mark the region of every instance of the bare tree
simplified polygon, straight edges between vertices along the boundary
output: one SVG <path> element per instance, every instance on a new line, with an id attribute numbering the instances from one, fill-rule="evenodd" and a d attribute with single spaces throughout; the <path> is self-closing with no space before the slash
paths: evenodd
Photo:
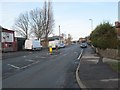
<path id="1" fill-rule="evenodd" d="M 49 1 L 48 4 L 45 0 L 43 10 L 43 28 L 45 37 L 46 45 L 47 47 L 48 43 L 48 35 L 52 33 L 54 24 L 54 21 L 52 7 L 52 2 Z"/>
<path id="2" fill-rule="evenodd" d="M 42 10 L 40 9 L 34 9 L 36 10 L 32 10 L 30 11 L 30 15 L 31 23 L 30 21 L 31 28 L 31 32 L 35 33 L 33 34 L 38 38 L 36 39 L 40 39 L 43 34 L 43 24 L 42 26 L 43 19 Z"/>
<path id="3" fill-rule="evenodd" d="M 29 23 L 29 19 L 28 12 L 26 12 L 24 13 L 19 15 L 18 19 L 15 21 L 15 23 L 14 27 L 15 31 L 27 39 L 28 37 Z"/>

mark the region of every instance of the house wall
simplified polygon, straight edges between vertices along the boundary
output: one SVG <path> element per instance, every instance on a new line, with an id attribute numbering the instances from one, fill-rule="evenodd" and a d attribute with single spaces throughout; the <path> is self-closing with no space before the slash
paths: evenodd
<path id="1" fill-rule="evenodd" d="M 14 35 L 14 31 L 3 28 L 2 29 L 1 36 L 1 40 L 2 44 L 1 42 L 2 46 L 2 51 L 4 52 L 11 51 L 15 51 L 16 44 L 15 46 L 16 43 L 15 42 Z"/>
<path id="2" fill-rule="evenodd" d="M 120 40 L 120 28 L 116 28 L 117 32 L 117 36 Z"/>

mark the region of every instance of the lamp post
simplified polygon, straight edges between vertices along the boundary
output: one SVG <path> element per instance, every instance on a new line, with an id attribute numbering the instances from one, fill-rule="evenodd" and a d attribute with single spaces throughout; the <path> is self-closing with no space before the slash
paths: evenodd
<path id="1" fill-rule="evenodd" d="M 60 24 L 59 26 L 59 37 L 60 35 Z"/>
<path id="2" fill-rule="evenodd" d="M 93 20 L 92 19 L 88 19 L 91 21 L 91 31 L 93 31 Z"/>
<path id="3" fill-rule="evenodd" d="M 60 24 L 59 26 L 59 38 L 61 44 L 60 35 Z"/>

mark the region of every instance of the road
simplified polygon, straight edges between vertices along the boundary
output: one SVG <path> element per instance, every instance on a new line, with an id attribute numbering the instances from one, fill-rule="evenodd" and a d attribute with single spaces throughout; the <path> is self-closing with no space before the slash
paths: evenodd
<path id="1" fill-rule="evenodd" d="M 29 51 L 26 53 L 14 57 L 4 58 L 3 56 L 3 63 L 2 61 L 3 67 L 3 88 L 79 88 L 75 78 L 75 71 L 79 61 L 77 59 L 81 51 L 79 44 L 73 44 L 75 45 L 68 46 L 65 48 L 59 49 L 59 51 L 58 52 L 54 51 L 53 55 L 50 55 L 47 50 L 37 51 Z"/>

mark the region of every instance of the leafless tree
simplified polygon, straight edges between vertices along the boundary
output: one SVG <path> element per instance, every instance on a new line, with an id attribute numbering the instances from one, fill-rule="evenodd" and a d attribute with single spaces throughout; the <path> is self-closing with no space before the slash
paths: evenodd
<path id="1" fill-rule="evenodd" d="M 16 21 L 14 27 L 14 28 L 16 31 L 17 32 L 21 35 L 27 39 L 28 39 L 29 33 L 32 34 L 34 34 L 37 39 L 40 39 L 42 35 L 43 36 L 45 37 L 46 45 L 47 47 L 48 41 L 48 35 L 52 33 L 54 24 L 54 21 L 52 7 L 52 2 L 48 1 L 47 3 L 45 0 L 44 5 L 42 9 L 35 9 L 30 11 L 29 16 L 27 12 L 23 14 L 20 14 L 20 15 Z M 30 30 L 32 31 L 29 31 Z"/>
<path id="2" fill-rule="evenodd" d="M 27 39 L 28 39 L 28 35 L 29 25 L 29 17 L 28 12 L 26 12 L 24 13 L 19 15 L 18 19 L 15 21 L 15 23 L 14 27 L 15 31 Z"/>
<path id="3" fill-rule="evenodd" d="M 40 9 L 34 9 L 36 10 L 31 10 L 30 13 L 30 21 L 31 19 L 30 23 L 31 27 L 31 32 L 35 33 L 33 34 L 38 38 L 36 39 L 40 39 L 43 34 L 43 27 L 42 23 L 43 21 L 43 17 L 42 10 Z"/>
<path id="4" fill-rule="evenodd" d="M 43 28 L 45 37 L 46 45 L 47 47 L 48 41 L 48 35 L 52 33 L 54 24 L 54 21 L 52 7 L 52 2 L 48 1 L 48 4 L 45 0 L 43 10 Z"/>

